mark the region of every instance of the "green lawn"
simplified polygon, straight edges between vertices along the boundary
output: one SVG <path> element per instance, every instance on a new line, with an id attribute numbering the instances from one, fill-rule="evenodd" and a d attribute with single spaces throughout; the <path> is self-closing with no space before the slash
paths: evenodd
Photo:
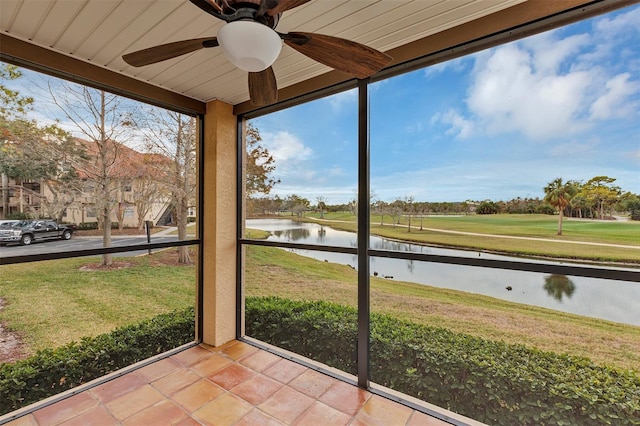
<path id="1" fill-rule="evenodd" d="M 370 229 L 372 234 L 394 239 L 406 240 L 435 245 L 511 253 L 523 255 L 542 256 L 609 262 L 640 263 L 640 222 L 628 221 L 617 221 L 603 222 L 579 220 L 564 220 L 563 236 L 556 235 L 557 225 L 557 216 L 539 215 L 481 215 L 434 217 L 424 217 L 421 231 L 419 218 L 413 218 L 410 233 L 405 217 L 394 227 L 390 217 L 386 216 L 382 226 L 380 216 L 372 216 Z M 356 231 L 355 216 L 343 214 L 325 214 L 326 224 L 337 229 Z M 319 215 L 311 213 L 305 220 L 319 222 Z M 446 231 L 470 233 L 481 235 L 458 234 Z M 606 245 L 621 245 L 634 247 L 615 247 Z"/>
<path id="2" fill-rule="evenodd" d="M 195 305 L 195 268 L 191 266 L 178 267 L 162 262 L 168 252 L 161 252 L 148 257 L 116 258 L 115 262 L 126 261 L 130 265 L 121 269 L 91 271 L 81 269 L 87 265 L 96 265 L 100 258 L 79 258 L 1 266 L 0 296 L 5 302 L 5 307 L 0 312 L 0 321 L 12 331 L 17 332 L 28 346 L 28 352 L 32 353 L 39 349 L 56 347 L 72 341 L 77 341 L 85 336 L 93 336 L 110 331 L 117 327 L 134 323 L 174 310 Z"/>
<path id="3" fill-rule="evenodd" d="M 501 300 L 489 297 L 464 292 L 378 278 L 372 278 L 371 283 L 372 310 L 421 323 L 438 326 L 488 339 L 524 344 L 546 350 L 588 357 L 600 364 L 638 370 L 640 363 L 640 327 L 620 324 Z M 318 261 L 293 254 L 276 248 L 251 246 L 247 248 L 245 277 L 246 281 L 245 290 L 247 296 L 276 296 L 297 300 L 324 300 L 355 307 L 357 299 L 357 273 L 349 266 Z"/>
<path id="4" fill-rule="evenodd" d="M 195 305 L 195 266 L 177 267 L 169 260 L 172 250 L 141 257 L 115 259 L 131 263 L 126 268 L 109 270 L 83 270 L 82 266 L 98 264 L 99 258 L 80 258 L 1 266 L 0 298 L 4 299 L 5 307 L 0 312 L 0 321 L 11 330 L 20 333 L 31 351 L 58 346 L 85 336 L 92 336 L 166 312 Z M 422 323 L 445 327 L 457 332 L 467 333 L 490 339 L 521 343 L 561 353 L 565 352 L 588 357 L 599 363 L 625 368 L 637 368 L 640 363 L 640 328 L 523 305 L 457 291 L 408 283 L 372 278 L 372 306 L 374 310 Z M 324 300 L 355 306 L 357 298 L 356 272 L 347 266 L 316 261 L 275 248 L 248 246 L 247 250 L 246 277 L 246 294 L 253 296 L 276 295 L 293 299 Z M 266 233 L 248 229 L 247 234 L 253 238 L 262 238 Z M 469 228 L 473 230 L 473 220 L 462 220 Z M 406 236 L 407 228 L 396 228 L 396 232 Z M 452 223 L 458 218 L 446 218 L 441 223 Z M 627 232 L 635 232 L 637 225 L 632 223 Z"/>

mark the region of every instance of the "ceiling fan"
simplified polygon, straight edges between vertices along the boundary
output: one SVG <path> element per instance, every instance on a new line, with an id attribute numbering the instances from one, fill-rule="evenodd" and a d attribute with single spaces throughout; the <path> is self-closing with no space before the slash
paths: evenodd
<path id="1" fill-rule="evenodd" d="M 277 101 L 277 87 L 275 75 L 271 66 L 278 56 L 283 42 L 304 55 L 330 67 L 361 79 L 373 75 L 391 62 L 392 58 L 386 54 L 362 44 L 333 36 L 303 32 L 277 33 L 275 29 L 283 12 L 304 4 L 311 0 L 190 0 L 190 2 L 205 12 L 226 22 L 215 37 L 209 37 L 180 41 L 157 46 L 126 54 L 122 57 L 125 62 L 135 67 L 139 67 L 163 61 L 202 49 L 220 46 L 226 56 L 234 65 L 248 72 L 248 84 L 251 103 L 257 106 L 267 105 Z"/>

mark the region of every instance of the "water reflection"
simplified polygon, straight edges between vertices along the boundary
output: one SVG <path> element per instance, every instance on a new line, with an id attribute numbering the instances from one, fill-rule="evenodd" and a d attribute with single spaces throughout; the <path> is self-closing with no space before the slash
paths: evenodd
<path id="1" fill-rule="evenodd" d="M 304 228 L 294 228 L 292 229 L 280 230 L 272 231 L 275 236 L 282 240 L 283 239 L 287 241 L 291 241 L 296 242 L 301 240 L 305 240 L 309 238 L 311 234 L 311 230 Z"/>
<path id="2" fill-rule="evenodd" d="M 546 275 L 538 273 L 444 264 L 388 258 L 371 257 L 370 268 L 374 276 L 481 294 L 514 302 L 543 307 L 576 314 L 640 326 L 640 283 L 579 277 L 567 277 L 563 275 Z M 349 247 L 357 247 L 357 234 L 311 223 L 301 223 L 277 219 L 247 220 L 247 227 L 271 231 L 270 241 L 294 241 L 302 243 Z M 439 255 L 445 255 L 493 259 L 522 261 L 526 259 L 492 254 L 432 247 L 395 241 L 372 236 L 369 242 L 372 249 L 417 252 Z M 297 254 L 329 262 L 348 265 L 357 269 L 357 255 L 296 249 L 291 251 Z M 526 261 L 536 263 L 535 259 Z"/>
<path id="3" fill-rule="evenodd" d="M 576 287 L 572 280 L 565 275 L 553 274 L 546 277 L 544 287 L 548 295 L 561 302 L 564 296 L 570 299 L 575 291 Z"/>

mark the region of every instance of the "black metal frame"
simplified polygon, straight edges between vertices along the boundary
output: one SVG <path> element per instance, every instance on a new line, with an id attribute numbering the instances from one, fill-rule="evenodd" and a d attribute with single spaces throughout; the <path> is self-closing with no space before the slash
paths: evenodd
<path id="1" fill-rule="evenodd" d="M 246 239 L 241 235 L 242 223 L 238 224 L 238 262 L 237 266 L 238 314 L 237 338 L 320 371 L 324 369 L 302 359 L 292 358 L 242 335 L 241 330 L 243 297 L 241 255 L 243 245 L 254 245 L 350 254 L 358 256 L 358 312 L 357 385 L 371 392 L 402 403 L 413 408 L 453 424 L 465 424 L 458 420 L 390 394 L 383 389 L 369 383 L 369 369 L 370 335 L 369 318 L 370 312 L 369 261 L 371 257 L 380 257 L 467 266 L 607 279 L 640 282 L 640 269 L 609 268 L 593 265 L 562 265 L 547 263 L 543 260 L 534 262 L 495 260 L 488 259 L 369 249 L 370 230 L 369 181 L 369 107 L 368 87 L 370 83 L 412 71 L 518 39 L 558 26 L 581 20 L 605 11 L 607 7 L 614 9 L 625 5 L 624 1 L 597 0 L 589 5 L 578 8 L 496 34 L 489 35 L 480 39 L 385 69 L 368 80 L 352 80 L 312 93 L 271 106 L 254 110 L 238 117 L 240 131 L 243 120 L 257 117 L 357 87 L 358 91 L 358 203 L 357 248 L 266 241 Z M 242 132 L 238 131 L 238 223 L 243 217 L 241 198 L 243 193 L 240 183 L 242 179 Z M 349 378 L 342 377 L 346 382 L 351 382 Z"/>
<path id="2" fill-rule="evenodd" d="M 60 252 L 15 256 L 0 257 L 0 266 L 14 264 L 92 256 L 97 256 L 105 254 L 122 253 L 134 251 L 147 250 L 196 245 L 198 249 L 198 261 L 196 279 L 196 310 L 197 334 L 194 338 L 194 343 L 200 343 L 203 337 L 202 333 L 203 323 L 203 285 L 202 266 L 203 262 L 202 233 L 206 225 L 202 217 L 204 194 L 203 195 L 204 179 L 202 172 L 204 163 L 203 155 L 204 149 L 204 116 L 187 111 L 177 111 L 174 107 L 156 105 L 197 118 L 199 131 L 197 148 L 198 152 L 198 210 L 197 219 L 199 235 L 195 239 L 158 243 L 136 244 L 124 246 L 79 250 L 72 250 Z M 49 70 L 48 74 L 65 79 L 75 81 L 72 77 L 56 73 Z M 118 91 L 117 95 L 128 96 Z M 138 101 L 137 97 L 127 96 Z"/>

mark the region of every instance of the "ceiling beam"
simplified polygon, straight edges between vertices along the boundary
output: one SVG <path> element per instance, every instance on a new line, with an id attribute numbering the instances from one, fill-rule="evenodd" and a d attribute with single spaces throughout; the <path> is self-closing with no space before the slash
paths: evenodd
<path id="1" fill-rule="evenodd" d="M 206 103 L 126 76 L 86 62 L 10 36 L 0 33 L 0 60 L 86 85 L 166 108 L 189 114 L 204 114 L 206 110 Z"/>

